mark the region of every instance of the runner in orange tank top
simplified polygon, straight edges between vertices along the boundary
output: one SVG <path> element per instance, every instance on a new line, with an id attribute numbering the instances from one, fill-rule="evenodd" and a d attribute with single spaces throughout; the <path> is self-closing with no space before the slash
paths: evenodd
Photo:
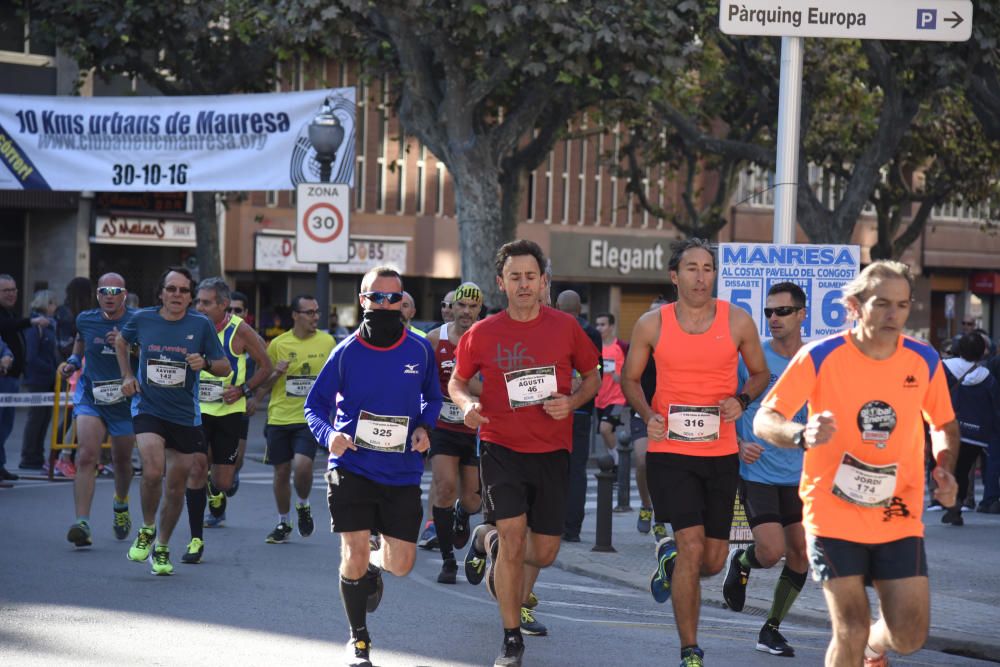
<path id="1" fill-rule="evenodd" d="M 932 425 L 931 438 L 937 466 L 932 473 L 939 486 L 933 494 L 945 507 L 954 505 L 957 486 L 952 472 L 960 438 L 940 360 L 931 346 L 902 334 L 912 303 L 912 278 L 906 265 L 883 260 L 872 264 L 843 289 L 844 301 L 855 324 L 852 330 L 814 342 L 799 351 L 764 400 L 754 420 L 754 434 L 780 447 L 800 447 L 805 450 L 800 488 L 808 551 L 814 579 L 822 582 L 833 626 L 825 665 L 885 667 L 888 649 L 905 654 L 918 650 L 926 639 L 929 623 L 929 591 L 921 516 L 924 498 L 924 419 Z M 881 618 L 872 624 L 865 583 L 874 583 L 880 602 Z M 808 400 L 809 419 L 805 427 L 791 419 Z"/>
<path id="2" fill-rule="evenodd" d="M 755 324 L 748 313 L 712 296 L 717 270 L 715 256 L 707 241 L 688 239 L 675 245 L 669 264 L 671 280 L 677 286 L 678 302 L 644 314 L 634 328 L 621 386 L 629 403 L 647 425 L 649 443 L 646 461 L 647 483 L 657 521 L 670 521 L 676 537 L 664 539 L 657 544 L 657 567 L 650 584 L 654 600 L 662 603 L 672 596 L 683 664 L 702 665 L 703 652 L 697 645 L 701 577 L 719 573 L 725 564 L 739 471 L 735 424 L 748 404 L 765 389 L 770 377 Z M 656 364 L 656 387 L 650 407 L 639 382 L 651 354 Z M 742 355 L 750 374 L 742 394 L 737 395 L 737 355 Z"/>

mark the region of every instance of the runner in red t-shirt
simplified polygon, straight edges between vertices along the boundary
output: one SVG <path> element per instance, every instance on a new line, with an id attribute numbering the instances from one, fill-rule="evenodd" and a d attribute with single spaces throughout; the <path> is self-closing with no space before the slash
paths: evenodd
<path id="1" fill-rule="evenodd" d="M 508 309 L 476 324 L 462 337 L 456 355 L 456 367 L 448 387 L 452 399 L 463 411 L 466 426 L 480 429 L 484 519 L 498 527 L 485 538 L 493 560 L 487 576 L 498 599 L 504 628 L 504 641 L 499 664 L 519 665 L 524 649 L 520 626 L 520 606 L 526 596 L 524 566 L 548 567 L 557 555 L 563 530 L 568 492 L 569 452 L 572 446 L 572 412 L 595 396 L 599 385 L 597 350 L 573 317 L 539 303 L 542 291 L 549 289 L 544 275 L 545 257 L 537 243 L 521 240 L 503 245 L 496 256 L 497 285 L 508 296 Z M 468 382 L 478 373 L 482 375 L 483 391 L 478 399 L 469 392 Z M 583 378 L 578 390 L 571 392 L 572 374 L 575 369 Z"/>
<path id="2" fill-rule="evenodd" d="M 455 404 L 446 398 L 431 438 L 430 451 L 433 484 L 435 489 L 432 512 L 443 563 L 437 582 L 449 584 L 456 583 L 457 565 L 453 549 L 464 547 L 469 538 L 470 515 L 477 513 L 481 505 L 479 490 L 479 459 L 475 430 L 465 425 L 463 411 Z M 428 333 L 427 338 L 433 348 L 443 395 L 447 397 L 447 386 L 455 366 L 455 352 L 461 338 L 478 319 L 483 303 L 482 292 L 476 284 L 467 281 L 452 292 L 451 309 L 453 320 Z"/>
<path id="3" fill-rule="evenodd" d="M 617 445 L 614 434 L 615 429 L 622 424 L 622 413 L 627 402 L 621 388 L 621 379 L 626 353 L 626 345 L 617 338 L 614 314 L 602 313 L 595 317 L 595 326 L 602 338 L 602 361 L 603 367 L 602 382 L 595 401 L 597 410 L 600 434 L 608 451 L 617 466 L 618 460 Z"/>

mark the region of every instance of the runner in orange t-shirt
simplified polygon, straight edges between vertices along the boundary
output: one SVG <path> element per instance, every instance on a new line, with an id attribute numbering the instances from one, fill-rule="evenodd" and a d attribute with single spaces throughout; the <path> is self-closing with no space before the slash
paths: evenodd
<path id="1" fill-rule="evenodd" d="M 647 483 L 657 521 L 671 521 L 677 542 L 667 536 L 656 544 L 657 566 L 649 584 L 655 601 L 663 603 L 672 596 L 683 665 L 703 665 L 703 650 L 696 644 L 700 605 L 700 578 L 718 573 L 725 565 L 739 473 L 735 424 L 751 401 L 764 391 L 770 377 L 755 324 L 747 311 L 712 296 L 717 270 L 715 256 L 706 240 L 688 239 L 676 244 L 669 262 L 670 276 L 678 291 L 678 302 L 647 312 L 634 327 L 622 383 L 625 396 L 648 427 Z M 656 384 L 651 407 L 641 388 L 641 376 L 651 355 L 655 361 Z M 742 355 L 750 375 L 741 394 L 737 395 L 737 356 Z"/>
<path id="2" fill-rule="evenodd" d="M 901 334 L 911 307 L 912 281 L 908 267 L 895 261 L 875 262 L 844 288 L 844 302 L 856 324 L 850 331 L 812 343 L 799 351 L 763 402 L 754 422 L 754 434 L 780 447 L 800 447 L 805 450 L 800 491 L 813 579 L 822 581 L 833 625 L 833 635 L 826 656 L 826 665 L 871 665 L 887 665 L 887 649 L 906 654 L 920 649 L 926 638 L 929 620 L 929 592 L 921 516 L 924 497 L 924 420 L 929 421 L 937 468 L 932 472 L 939 485 L 934 494 L 946 507 L 954 504 L 956 485 L 952 472 L 960 438 L 940 360 L 931 346 Z M 864 584 L 874 581 L 883 616 L 869 627 L 871 615 Z M 805 427 L 792 421 L 792 417 L 808 400 L 809 420 Z"/>

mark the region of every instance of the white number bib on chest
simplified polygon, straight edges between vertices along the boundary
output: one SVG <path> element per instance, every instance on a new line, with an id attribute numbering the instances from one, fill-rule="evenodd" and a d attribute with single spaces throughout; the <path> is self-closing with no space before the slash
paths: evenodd
<path id="1" fill-rule="evenodd" d="M 718 439 L 720 430 L 720 408 L 716 406 L 699 406 L 677 405 L 671 404 L 669 408 L 667 423 L 667 439 L 688 442 L 710 442 Z"/>
<path id="2" fill-rule="evenodd" d="M 616 363 L 614 359 L 605 358 L 603 361 L 603 374 L 614 374 L 616 371 Z"/>
<path id="3" fill-rule="evenodd" d="M 221 380 L 207 380 L 201 379 L 199 382 L 199 402 L 206 403 L 218 403 L 223 401 L 223 397 L 225 381 Z"/>
<path id="4" fill-rule="evenodd" d="M 409 417 L 375 415 L 366 411 L 361 411 L 358 421 L 354 439 L 356 446 L 378 451 L 400 453 L 405 452 L 408 433 Z"/>
<path id="5" fill-rule="evenodd" d="M 504 374 L 510 406 L 516 408 L 540 404 L 557 391 L 557 386 L 555 366 L 548 366 L 544 367 L 532 368 L 508 372 Z"/>
<path id="6" fill-rule="evenodd" d="M 147 374 L 146 378 L 148 383 L 154 386 L 162 388 L 184 388 L 185 384 L 187 369 L 187 364 L 182 361 L 177 361 L 153 359 L 149 359 L 146 366 Z"/>
<path id="7" fill-rule="evenodd" d="M 445 400 L 439 416 L 442 421 L 451 424 L 464 424 L 464 417 L 462 409 L 452 402 Z"/>
<path id="8" fill-rule="evenodd" d="M 307 397 L 315 381 L 316 376 L 286 376 L 285 391 L 287 397 Z"/>
<path id="9" fill-rule="evenodd" d="M 96 405 L 111 405 L 123 402 L 125 398 L 122 392 L 122 382 L 119 378 L 115 380 L 99 381 L 93 381 L 92 392 L 94 399 Z"/>
<path id="10" fill-rule="evenodd" d="M 869 465 L 846 452 L 834 478 L 833 494 L 851 503 L 864 507 L 889 507 L 895 492 L 897 464 L 881 466 Z"/>

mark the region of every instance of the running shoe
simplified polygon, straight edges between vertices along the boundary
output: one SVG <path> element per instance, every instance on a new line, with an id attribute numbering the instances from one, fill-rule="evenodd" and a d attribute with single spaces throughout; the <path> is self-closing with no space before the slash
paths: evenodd
<path id="1" fill-rule="evenodd" d="M 455 559 L 448 559 L 443 561 L 441 570 L 437 578 L 437 583 L 448 584 L 455 584 L 457 581 L 457 564 Z"/>
<path id="2" fill-rule="evenodd" d="M 156 532 L 154 528 L 146 528 L 144 527 L 139 529 L 137 536 L 134 540 L 127 554 L 128 559 L 137 562 L 144 562 L 149 558 L 151 546 L 156 536 Z"/>
<path id="3" fill-rule="evenodd" d="M 498 532 L 494 529 L 487 534 L 485 540 L 485 545 L 489 554 L 489 561 L 487 567 L 487 573 L 486 577 L 487 581 L 486 586 L 489 593 L 494 599 L 497 599 L 495 584 L 495 571 L 498 554 L 499 544 Z"/>
<path id="4" fill-rule="evenodd" d="M 291 526 L 284 522 L 280 522 L 270 534 L 266 538 L 266 543 L 273 544 L 278 544 L 287 542 L 292 530 Z"/>
<path id="5" fill-rule="evenodd" d="M 529 609 L 533 609 L 538 606 L 539 601 L 537 597 L 533 591 L 529 592 L 527 601 L 522 605 Z"/>
<path id="6" fill-rule="evenodd" d="M 207 514 L 204 520 L 204 527 L 211 528 L 221 528 L 226 520 L 226 515 L 224 511 L 222 515 L 217 517 L 212 515 L 211 513 Z"/>
<path id="7" fill-rule="evenodd" d="M 655 602 L 664 603 L 669 599 L 671 592 L 671 580 L 677 553 L 676 545 L 672 539 L 668 537 L 659 541 L 656 546 L 657 567 L 651 576 L 650 583 L 650 589 Z"/>
<path id="8" fill-rule="evenodd" d="M 370 583 L 371 591 L 368 596 L 366 607 L 367 613 L 374 613 L 377 609 L 381 601 L 384 591 L 384 584 L 381 570 L 369 564 L 366 576 Z"/>
<path id="9" fill-rule="evenodd" d="M 964 520 L 961 514 L 961 510 L 957 505 L 956 507 L 945 509 L 941 517 L 941 523 L 948 524 L 955 526 L 964 526 Z"/>
<path id="10" fill-rule="evenodd" d="M 937 511 L 943 511 L 944 507 L 936 500 L 932 500 L 927 506 L 926 511 L 930 512 Z"/>
<path id="11" fill-rule="evenodd" d="M 419 538 L 417 544 L 418 547 L 427 550 L 433 550 L 437 548 L 439 544 L 435 525 L 432 521 L 428 521 L 425 525 L 424 529 Z"/>
<path id="12" fill-rule="evenodd" d="M 524 641 L 514 638 L 504 640 L 500 655 L 497 658 L 494 663 L 494 667 L 521 667 L 524 650 Z"/>
<path id="13" fill-rule="evenodd" d="M 750 570 L 743 567 L 739 560 L 745 550 L 738 548 L 733 548 L 730 552 L 728 559 L 728 565 L 722 589 L 724 599 L 728 607 L 732 610 L 738 612 L 743 610 L 745 603 L 746 591 Z"/>
<path id="14" fill-rule="evenodd" d="M 153 551 L 151 573 L 158 576 L 168 576 L 173 574 L 173 568 L 169 558 L 169 548 L 164 545 L 157 545 Z"/>
<path id="15" fill-rule="evenodd" d="M 486 524 L 480 524 L 474 531 L 464 562 L 465 575 L 468 582 L 473 585 L 478 585 L 483 579 L 487 562 L 487 555 L 485 551 L 481 551 L 477 549 L 476 545 L 479 533 L 490 529 Z"/>
<path id="16" fill-rule="evenodd" d="M 652 529 L 652 534 L 655 541 L 658 542 L 668 537 L 668 532 L 664 523 L 654 523 Z"/>
<path id="17" fill-rule="evenodd" d="M 864 661 L 863 663 L 864 667 L 888 667 L 890 665 L 887 654 L 883 654 L 875 658 L 864 657 Z"/>
<path id="18" fill-rule="evenodd" d="M 128 505 L 118 505 L 113 503 L 113 528 L 116 539 L 121 540 L 127 539 L 132 524 Z"/>
<path id="19" fill-rule="evenodd" d="M 645 507 L 640 507 L 637 522 L 637 529 L 640 534 L 649 534 L 651 527 L 653 515 L 651 508 Z"/>
<path id="20" fill-rule="evenodd" d="M 195 537 L 190 542 L 187 547 L 187 551 L 182 556 L 182 562 L 188 564 L 197 564 L 201 563 L 204 550 L 204 543 L 202 539 Z"/>
<path id="21" fill-rule="evenodd" d="M 347 663 L 348 667 L 373 667 L 370 658 L 370 641 L 352 638 L 347 645 Z"/>
<path id="22" fill-rule="evenodd" d="M 756 646 L 756 650 L 769 653 L 772 655 L 788 657 L 794 657 L 794 649 L 789 645 L 776 626 L 766 623 L 762 628 L 759 634 Z"/>
<path id="23" fill-rule="evenodd" d="M 680 667 L 703 667 L 704 663 L 704 654 L 703 650 L 696 646 L 696 647 L 686 649 L 682 651 L 681 658 Z"/>
<path id="24" fill-rule="evenodd" d="M 67 534 L 67 540 L 72 543 L 78 548 L 92 546 L 91 529 L 87 521 L 80 520 L 72 524 Z"/>
<path id="25" fill-rule="evenodd" d="M 301 537 L 308 537 L 314 532 L 314 523 L 311 512 L 311 506 L 297 503 L 296 508 L 298 523 L 297 528 L 298 532 Z"/>
<path id="26" fill-rule="evenodd" d="M 520 627 L 522 634 L 533 636 L 547 636 L 547 627 L 536 620 L 532 609 L 522 605 L 520 615 Z"/>
<path id="27" fill-rule="evenodd" d="M 230 489 L 224 493 L 229 499 L 235 496 L 239 488 L 240 483 L 239 472 L 237 471 L 234 476 L 234 479 Z"/>
<path id="28" fill-rule="evenodd" d="M 470 535 L 470 516 L 461 506 L 460 500 L 456 500 L 454 507 L 453 532 L 453 545 L 455 549 L 463 549 L 468 542 Z"/>
<path id="29" fill-rule="evenodd" d="M 225 493 L 222 492 L 214 493 L 209 492 L 216 489 L 210 484 L 209 484 L 206 489 L 208 500 L 208 508 L 211 515 L 215 517 L 222 517 L 225 513 L 227 504 Z"/>

